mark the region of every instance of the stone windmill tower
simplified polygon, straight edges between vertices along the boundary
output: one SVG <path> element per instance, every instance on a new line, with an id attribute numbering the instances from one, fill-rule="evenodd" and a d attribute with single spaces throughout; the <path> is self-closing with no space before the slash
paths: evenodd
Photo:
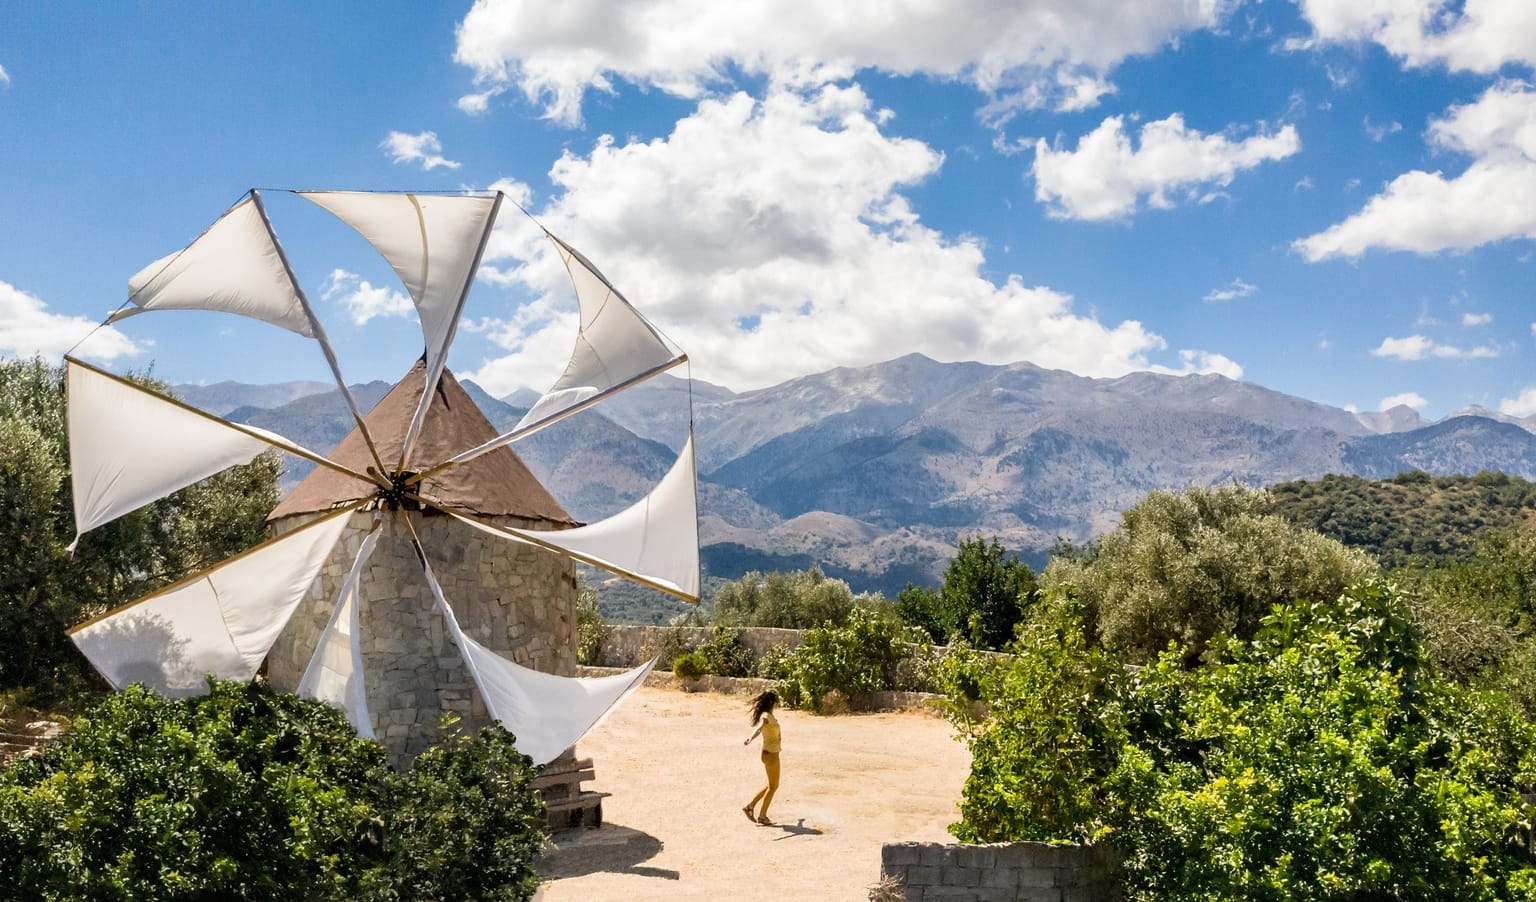
<path id="1" fill-rule="evenodd" d="M 453 711 L 474 727 L 487 721 L 486 709 L 420 578 L 421 567 L 409 534 L 392 518 L 361 577 L 361 645 L 367 700 L 375 734 L 400 765 L 433 744 L 440 715 Z M 542 672 L 572 677 L 576 671 L 574 562 L 538 547 L 502 541 L 432 509 L 408 504 L 406 511 L 465 633 L 509 660 Z M 423 481 L 418 494 L 503 526 L 536 530 L 557 530 L 578 526 L 510 448 L 502 447 Z M 279 689 L 295 691 L 329 618 L 334 598 L 374 517 L 360 509 L 268 657 L 268 679 Z M 418 472 L 458 451 L 496 437 L 497 431 L 450 373 L 443 372 L 406 470 Z M 376 486 L 321 467 L 304 479 L 270 512 L 269 529 L 278 536 L 375 493 Z M 423 388 L 426 367 L 419 361 L 365 419 L 384 459 L 394 459 Z M 372 458 L 356 428 L 327 456 L 362 472 Z"/>

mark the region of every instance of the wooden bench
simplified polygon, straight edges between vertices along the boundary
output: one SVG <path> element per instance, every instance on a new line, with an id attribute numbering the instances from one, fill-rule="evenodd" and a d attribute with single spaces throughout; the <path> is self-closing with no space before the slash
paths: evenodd
<path id="1" fill-rule="evenodd" d="M 602 800 L 612 794 L 582 789 L 580 783 L 594 779 L 595 772 L 591 758 L 577 760 L 569 752 L 543 766 L 530 785 L 541 793 L 545 804 L 547 819 L 550 829 L 556 831 L 579 827 L 594 828 L 600 827 L 602 822 Z"/>

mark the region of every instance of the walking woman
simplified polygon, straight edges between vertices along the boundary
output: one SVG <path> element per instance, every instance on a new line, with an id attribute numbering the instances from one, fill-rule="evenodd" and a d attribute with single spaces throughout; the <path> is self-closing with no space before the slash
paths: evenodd
<path id="1" fill-rule="evenodd" d="M 767 813 L 779 784 L 781 736 L 780 727 L 773 713 L 779 700 L 776 692 L 770 689 L 758 694 L 750 703 L 751 721 L 758 729 L 742 744 L 747 745 L 760 734 L 763 740 L 761 758 L 767 776 L 767 785 L 742 809 L 748 819 L 764 825 L 772 824 Z M 755 806 L 758 811 L 754 817 Z M 757 807 L 760 799 L 761 806 Z"/>

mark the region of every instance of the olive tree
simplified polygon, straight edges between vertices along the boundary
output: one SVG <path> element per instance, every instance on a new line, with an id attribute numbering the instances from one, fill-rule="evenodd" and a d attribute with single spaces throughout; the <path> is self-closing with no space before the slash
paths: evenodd
<path id="1" fill-rule="evenodd" d="M 1348 586 L 1376 570 L 1374 561 L 1364 553 L 1265 513 L 1269 502 L 1265 492 L 1232 485 L 1213 488 L 1196 487 L 1177 492 L 1156 492 L 1123 513 L 1121 524 L 1082 554 L 1055 557 L 1042 575 L 1042 590 L 1073 594 L 1086 608 L 1087 619 L 1106 648 L 1125 652 L 1131 660 L 1144 661 L 1174 642 L 1184 649 L 1186 660 L 1196 660 L 1213 636 L 1224 634 L 1249 639 L 1277 603 L 1298 599 L 1334 599 Z"/>

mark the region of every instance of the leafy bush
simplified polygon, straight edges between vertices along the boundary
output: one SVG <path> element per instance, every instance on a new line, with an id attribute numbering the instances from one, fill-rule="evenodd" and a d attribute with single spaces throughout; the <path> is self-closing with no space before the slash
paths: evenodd
<path id="1" fill-rule="evenodd" d="M 1093 841 L 1106 832 L 1103 782 L 1115 765 L 1125 731 L 1113 699 L 1115 682 L 1122 672 L 1117 662 L 1087 642 L 1078 604 L 1069 600 L 1048 599 L 1039 614 L 1023 627 L 1010 659 L 984 656 L 962 649 L 945 657 L 936 679 L 949 694 L 945 712 L 966 738 L 972 753 L 972 767 L 961 800 L 962 821 L 949 829 L 964 842 L 1035 840 Z M 990 703 L 990 714 L 979 723 L 973 718 L 977 700 Z"/>
<path id="2" fill-rule="evenodd" d="M 845 627 L 830 626 L 806 630 L 801 644 L 790 657 L 780 693 L 786 704 L 802 705 L 815 712 L 821 712 L 824 697 L 833 690 L 849 695 L 891 688 L 898 683 L 900 665 L 926 646 L 926 636 L 922 631 L 907 625 L 894 612 L 867 606 L 853 608 Z"/>
<path id="3" fill-rule="evenodd" d="M 696 651 L 690 651 L 677 656 L 672 663 L 672 671 L 678 678 L 690 681 L 697 680 L 708 673 L 707 662 L 703 655 Z"/>
<path id="4" fill-rule="evenodd" d="M 442 742 L 416 758 L 409 771 L 389 777 L 388 851 L 395 898 L 508 902 L 531 899 L 539 886 L 534 866 L 544 840 L 545 820 L 542 800 L 529 786 L 533 773 L 530 760 L 515 749 L 512 735 L 495 725 L 471 737 L 456 732 L 453 720 L 445 718 Z"/>
<path id="5" fill-rule="evenodd" d="M 992 713 L 980 726 L 969 726 L 974 761 L 956 834 L 968 840 L 1083 839 L 1112 842 L 1124 855 L 1131 899 L 1529 899 L 1536 890 L 1536 865 L 1519 840 L 1533 813 L 1518 795 L 1536 780 L 1536 727 L 1515 714 L 1501 695 L 1464 688 L 1433 671 L 1406 608 L 1391 586 L 1374 579 L 1354 586 L 1334 602 L 1278 605 L 1251 640 L 1214 642 L 1204 665 L 1191 670 L 1177 644 L 1134 673 L 1124 670 L 1083 641 L 1083 628 L 1070 606 L 1025 628 L 1012 663 L 967 670 Z M 952 714 L 967 696 L 954 692 Z"/>
<path id="6" fill-rule="evenodd" d="M 699 645 L 695 650 L 703 659 L 706 672 L 727 677 L 745 677 L 751 675 L 754 669 L 753 655 L 750 649 L 741 643 L 739 630 L 716 626 L 712 637 Z"/>
<path id="7" fill-rule="evenodd" d="M 599 608 L 598 594 L 595 588 L 583 585 L 578 592 L 576 610 L 577 638 L 577 662 L 583 665 L 596 665 L 600 663 L 608 632 Z"/>
<path id="8" fill-rule="evenodd" d="M 447 745 L 422 756 L 408 774 L 393 774 L 378 743 L 357 738 L 340 710 L 253 684 L 211 681 L 209 695 L 171 701 L 137 686 L 114 695 L 75 721 L 72 731 L 39 757 L 19 762 L 0 775 L 0 867 L 13 898 L 238 899 L 527 899 L 533 893 L 532 860 L 543 840 L 538 798 L 527 788 L 533 770 L 498 727 L 473 738 L 450 738 Z"/>

